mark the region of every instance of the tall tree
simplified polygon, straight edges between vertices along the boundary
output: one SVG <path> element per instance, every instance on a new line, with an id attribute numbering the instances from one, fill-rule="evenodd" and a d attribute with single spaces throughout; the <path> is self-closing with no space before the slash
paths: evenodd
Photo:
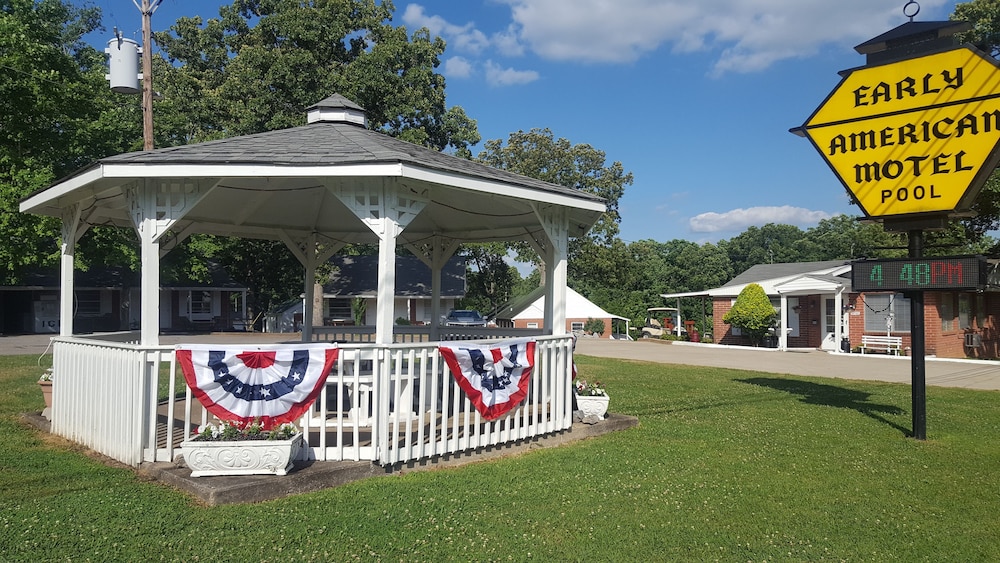
<path id="1" fill-rule="evenodd" d="M 131 145 L 130 132 L 138 130 L 139 120 L 130 128 L 128 116 L 137 115 L 137 103 L 112 95 L 104 78 L 104 55 L 83 42 L 83 36 L 99 28 L 100 12 L 96 8 L 55 0 L 0 0 L 0 167 L 0 236 L 6 242 L 0 246 L 0 270 L 4 283 L 14 283 L 26 269 L 53 264 L 58 255 L 60 228 L 58 220 L 18 213 L 19 200 L 93 160 L 122 150 Z M 97 260 L 108 246 L 122 257 L 129 254 L 121 238 L 96 230 L 81 242 Z"/>
<path id="2" fill-rule="evenodd" d="M 996 0 L 973 0 L 957 4 L 950 19 L 958 21 L 968 21 L 973 25 L 971 30 L 959 35 L 960 41 L 972 43 L 984 52 L 995 58 L 1000 56 L 1000 3 Z M 1000 226 L 1000 176 L 994 171 L 978 196 L 973 208 L 975 216 L 961 221 L 965 238 L 974 243 L 981 241 L 988 232 L 997 230 Z M 995 244 L 991 250 L 992 253 L 1000 252 L 1000 244 Z"/>
<path id="3" fill-rule="evenodd" d="M 333 93 L 343 94 L 366 109 L 369 127 L 417 144 L 469 156 L 469 147 L 480 141 L 476 125 L 459 106 L 445 110 L 445 80 L 436 70 L 446 44 L 422 28 L 410 34 L 405 27 L 392 26 L 393 3 L 370 0 L 237 0 L 220 8 L 218 18 L 180 18 L 169 32 L 155 34 L 167 58 L 157 63 L 157 88 L 165 98 L 157 104 L 157 143 L 173 145 L 254 133 L 305 124 L 305 109 Z M 258 314 L 301 288 L 302 268 L 282 245 L 270 241 L 222 239 L 205 246 L 232 268 L 230 274 L 248 285 L 250 307 Z M 259 263 L 267 255 L 267 265 Z"/>
<path id="4" fill-rule="evenodd" d="M 762 227 L 752 226 L 742 233 L 726 242 L 720 242 L 720 246 L 724 248 L 729 256 L 735 274 L 741 273 L 755 264 L 793 262 L 807 260 L 811 258 L 803 250 L 801 243 L 805 237 L 804 231 L 792 225 L 768 223 Z"/>
<path id="5" fill-rule="evenodd" d="M 400 138 L 438 150 L 465 150 L 480 140 L 476 127 L 461 108 L 445 109 L 445 78 L 436 71 L 446 44 L 423 27 L 410 35 L 405 27 L 392 26 L 393 3 L 370 0 L 237 0 L 220 8 L 220 18 L 181 18 L 168 32 L 155 34 L 170 63 L 162 66 L 158 84 L 166 99 L 159 104 L 159 137 L 172 144 L 261 132 L 304 124 L 306 108 L 333 93 L 340 93 L 366 108 L 370 127 Z"/>
<path id="6" fill-rule="evenodd" d="M 817 226 L 806 230 L 805 238 L 816 250 L 816 259 L 823 260 L 873 258 L 905 256 L 906 239 L 898 233 L 889 233 L 878 223 L 861 221 L 852 216 L 841 214 L 828 219 L 821 220 Z"/>
<path id="7" fill-rule="evenodd" d="M 477 156 L 480 161 L 500 169 L 590 193 L 604 198 L 607 203 L 607 211 L 587 236 L 597 244 L 608 244 L 618 233 L 620 220 L 619 201 L 624 194 L 625 186 L 633 184 L 633 176 L 631 172 L 626 173 L 621 163 L 616 161 L 607 167 L 605 153 L 587 144 L 573 144 L 565 138 L 555 139 L 552 131 L 546 128 L 511 133 L 505 145 L 502 139 L 487 140 L 484 144 L 484 150 Z"/>
<path id="8" fill-rule="evenodd" d="M 550 129 L 533 129 L 528 132 L 520 131 L 511 134 L 505 143 L 502 139 L 487 140 L 478 156 L 479 161 L 494 167 L 600 196 L 606 199 L 608 209 L 587 236 L 572 240 L 569 246 L 569 285 L 580 288 L 586 284 L 588 278 L 612 279 L 614 273 L 613 258 L 607 251 L 616 240 L 620 221 L 618 203 L 627 185 L 633 182 L 633 174 L 625 172 L 621 163 L 617 161 L 607 166 L 605 153 L 587 144 L 574 145 L 565 138 L 556 139 Z M 540 259 L 528 245 L 523 243 L 493 248 L 498 257 L 506 255 L 508 249 L 513 249 L 519 261 L 540 265 Z"/>

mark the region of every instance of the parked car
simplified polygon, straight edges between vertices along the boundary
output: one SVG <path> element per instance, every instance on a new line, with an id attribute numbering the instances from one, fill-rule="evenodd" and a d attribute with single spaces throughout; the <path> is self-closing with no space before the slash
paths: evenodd
<path id="1" fill-rule="evenodd" d="M 487 321 L 477 310 L 452 310 L 445 319 L 445 326 L 471 327 L 487 327 Z"/>

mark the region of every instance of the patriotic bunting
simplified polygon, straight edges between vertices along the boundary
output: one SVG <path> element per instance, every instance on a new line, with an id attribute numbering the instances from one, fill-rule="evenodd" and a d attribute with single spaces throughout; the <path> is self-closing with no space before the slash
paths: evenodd
<path id="1" fill-rule="evenodd" d="M 438 348 L 446 361 L 455 380 L 464 391 L 479 413 L 487 420 L 496 420 L 517 406 L 527 395 L 535 353 L 535 340 L 519 339 L 484 345 L 445 345 Z"/>
<path id="2" fill-rule="evenodd" d="M 206 409 L 221 420 L 236 422 L 243 425 L 259 420 L 265 429 L 296 420 L 309 408 L 321 391 L 338 355 L 338 349 L 333 346 L 301 344 L 247 348 L 222 345 L 184 345 L 176 347 L 176 355 L 188 386 Z"/>

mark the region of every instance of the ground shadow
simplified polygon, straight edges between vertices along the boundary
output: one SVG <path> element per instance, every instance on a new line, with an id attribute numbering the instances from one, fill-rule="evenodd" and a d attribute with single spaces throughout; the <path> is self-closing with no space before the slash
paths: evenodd
<path id="1" fill-rule="evenodd" d="M 898 430 L 908 437 L 912 437 L 912 430 L 904 427 L 882 416 L 903 414 L 904 410 L 892 405 L 886 405 L 869 402 L 870 393 L 831 385 L 803 381 L 792 379 L 756 377 L 736 380 L 737 382 L 766 387 L 800 396 L 800 400 L 804 403 L 851 409 Z"/>

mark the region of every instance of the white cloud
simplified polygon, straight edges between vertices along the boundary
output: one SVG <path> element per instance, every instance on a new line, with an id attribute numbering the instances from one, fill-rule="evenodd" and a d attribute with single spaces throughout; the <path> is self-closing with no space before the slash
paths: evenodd
<path id="1" fill-rule="evenodd" d="M 452 24 L 440 16 L 429 16 L 424 11 L 424 7 L 418 4 L 407 4 L 402 17 L 402 21 L 411 28 L 417 28 L 426 27 L 430 32 L 432 36 L 441 36 L 445 39 L 449 47 L 465 53 L 477 54 L 482 52 L 489 44 L 489 40 L 484 33 L 475 28 L 474 23 L 470 22 L 463 25 Z"/>
<path id="2" fill-rule="evenodd" d="M 538 72 L 530 70 L 518 70 L 511 68 L 502 68 L 491 60 L 485 63 L 487 83 L 491 86 L 506 86 L 524 84 L 530 83 L 536 81 L 539 77 Z"/>
<path id="3" fill-rule="evenodd" d="M 720 54 L 713 69 L 714 73 L 759 71 L 782 59 L 811 56 L 824 44 L 852 45 L 871 38 L 905 21 L 899 0 L 842 0 L 835 2 L 816 0 L 700 0 L 696 2 L 677 0 L 499 0 L 510 6 L 513 22 L 520 41 L 538 55 L 551 60 L 608 63 L 630 62 L 665 45 L 677 52 L 717 50 Z M 947 0 L 922 0 L 921 5 L 925 14 L 948 4 Z"/>
<path id="4" fill-rule="evenodd" d="M 500 53 L 506 56 L 519 57 L 524 55 L 524 47 L 518 38 L 517 29 L 514 25 L 510 25 L 504 31 L 495 33 L 491 37 L 491 42 L 497 49 Z"/>
<path id="5" fill-rule="evenodd" d="M 768 223 L 787 224 L 803 227 L 813 226 L 821 220 L 831 218 L 832 214 L 821 211 L 816 211 L 790 206 L 762 206 L 743 209 L 736 209 L 721 213 L 711 212 L 699 214 L 689 220 L 689 227 L 694 232 L 709 233 L 723 231 L 742 231 L 751 226 L 762 226 Z"/>
<path id="6" fill-rule="evenodd" d="M 447 77 L 452 78 L 469 78 L 473 73 L 473 66 L 471 62 L 463 57 L 459 56 L 455 56 L 447 59 L 444 64 L 443 74 Z"/>
<path id="7" fill-rule="evenodd" d="M 719 54 L 708 74 L 759 72 L 782 60 L 813 56 L 824 46 L 849 47 L 874 37 L 906 20 L 899 0 L 726 0 L 502 0 L 494 0 L 510 8 L 510 21 L 495 19 L 479 23 L 490 27 L 482 31 L 474 21 L 458 25 L 440 16 L 427 14 L 424 6 L 415 3 L 407 4 L 400 19 L 411 28 L 423 27 L 446 40 L 450 54 L 459 53 L 472 59 L 492 57 L 519 57 L 528 52 L 548 60 L 608 64 L 629 63 L 662 48 L 678 53 L 708 52 Z M 923 0 L 921 19 L 945 18 L 952 4 L 951 0 Z M 508 68 L 517 78 L 508 83 L 523 83 L 532 81 Z"/>

